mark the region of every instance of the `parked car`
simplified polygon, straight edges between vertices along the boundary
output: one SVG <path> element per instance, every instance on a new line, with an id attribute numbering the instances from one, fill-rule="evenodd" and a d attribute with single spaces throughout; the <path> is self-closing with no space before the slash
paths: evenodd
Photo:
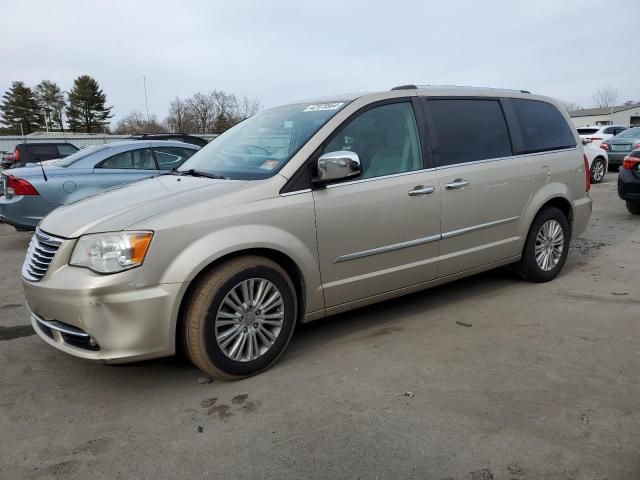
<path id="1" fill-rule="evenodd" d="M 47 160 L 64 158 L 78 151 L 78 147 L 70 143 L 57 142 L 49 143 L 42 142 L 38 143 L 25 143 L 17 144 L 14 149 L 13 154 L 9 155 L 3 156 L 3 168 L 17 168 L 22 167 L 27 163 L 33 162 L 34 163 Z"/>
<path id="2" fill-rule="evenodd" d="M 584 146 L 584 151 L 589 163 L 589 169 L 591 177 L 591 183 L 598 183 L 602 182 L 608 170 L 608 155 L 605 149 L 593 146 L 591 142 L 583 139 L 582 142 Z"/>
<path id="3" fill-rule="evenodd" d="M 62 205 L 99 193 L 109 188 L 153 176 L 177 168 L 200 147 L 179 142 L 155 141 L 151 142 L 123 141 L 88 147 L 60 160 L 38 164 L 33 167 L 25 167 L 2 172 L 0 179 L 0 186 L 4 193 L 4 197 L 0 197 L 0 219 L 20 230 L 33 230 L 45 215 Z"/>
<path id="4" fill-rule="evenodd" d="M 134 135 L 127 138 L 138 140 L 166 140 L 179 141 L 184 143 L 188 143 L 196 145 L 200 147 L 204 147 L 208 142 L 206 139 L 199 137 L 191 135 L 179 133 L 162 133 L 160 134 L 148 134 Z"/>
<path id="5" fill-rule="evenodd" d="M 627 127 L 622 125 L 609 125 L 601 126 L 598 125 L 594 126 L 577 127 L 577 131 L 582 139 L 590 140 L 594 146 L 599 146 L 602 142 L 611 138 L 627 129 Z"/>
<path id="6" fill-rule="evenodd" d="M 270 366 L 282 354 L 296 325 L 512 263 L 524 278 L 536 283 L 552 280 L 562 269 L 569 251 L 569 241 L 586 230 L 592 209 L 588 163 L 579 138 L 563 108 L 550 98 L 509 90 L 407 86 L 389 91 L 363 95 L 349 95 L 281 106 L 263 111 L 220 135 L 171 175 L 163 175 L 64 206 L 45 217 L 34 236 L 21 274 L 33 326 L 43 341 L 71 355 L 109 362 L 122 362 L 171 355 L 183 344 L 190 359 L 205 372 L 224 379 L 252 375 Z M 240 160 L 237 145 L 255 145 L 267 150 L 259 160 L 255 152 Z"/>
<path id="7" fill-rule="evenodd" d="M 609 165 L 616 169 L 621 166 L 625 157 L 633 150 L 640 148 L 640 127 L 633 127 L 635 128 L 630 128 L 610 139 L 603 142 L 601 146 L 607 151 L 609 159 Z"/>
<path id="8" fill-rule="evenodd" d="M 622 169 L 620 169 L 618 177 L 618 194 L 620 198 L 626 202 L 626 206 L 629 212 L 635 215 L 640 215 L 640 149 L 635 149 L 626 156 L 623 160 Z"/>

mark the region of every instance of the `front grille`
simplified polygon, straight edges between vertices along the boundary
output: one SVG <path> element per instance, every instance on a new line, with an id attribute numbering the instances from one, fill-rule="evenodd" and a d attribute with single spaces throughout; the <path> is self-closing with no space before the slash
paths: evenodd
<path id="1" fill-rule="evenodd" d="M 33 282 L 41 280 L 45 275 L 51 263 L 63 240 L 45 233 L 38 229 L 36 231 L 32 238 L 28 248 L 22 270 L 22 274 L 25 279 Z"/>

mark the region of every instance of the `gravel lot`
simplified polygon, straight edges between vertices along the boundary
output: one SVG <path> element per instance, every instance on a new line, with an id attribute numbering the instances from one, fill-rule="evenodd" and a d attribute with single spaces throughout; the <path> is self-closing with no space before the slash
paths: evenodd
<path id="1" fill-rule="evenodd" d="M 616 174 L 608 174 L 606 183 L 593 186 L 594 212 L 588 233 L 574 241 L 564 273 L 552 283 L 535 285 L 516 280 L 507 270 L 500 270 L 304 326 L 295 334 L 287 353 L 275 367 L 256 377 L 233 383 L 200 384 L 201 372 L 173 359 L 116 367 L 90 363 L 64 355 L 44 344 L 30 329 L 18 277 L 29 236 L 0 224 L 0 479 L 48 479 L 304 478 L 537 479 L 640 479 L 640 218 L 629 215 L 616 194 Z"/>

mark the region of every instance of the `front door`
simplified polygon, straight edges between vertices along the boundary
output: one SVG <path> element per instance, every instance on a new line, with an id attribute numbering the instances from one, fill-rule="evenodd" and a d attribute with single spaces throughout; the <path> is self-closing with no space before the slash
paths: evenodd
<path id="1" fill-rule="evenodd" d="M 333 307 L 434 279 L 436 275 L 440 227 L 440 191 L 434 170 L 424 168 L 420 139 L 412 102 L 408 100 L 376 106 L 360 113 L 341 127 L 324 148 L 322 153 L 351 149 L 359 155 L 363 173 L 354 180 L 331 184 L 313 192 L 315 204 L 319 258 L 326 307 Z"/>

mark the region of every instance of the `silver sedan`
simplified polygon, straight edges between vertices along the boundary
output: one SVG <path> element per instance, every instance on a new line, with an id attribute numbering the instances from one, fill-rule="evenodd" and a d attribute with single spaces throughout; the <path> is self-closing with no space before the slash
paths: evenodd
<path id="1" fill-rule="evenodd" d="M 140 141 L 136 140 L 105 144 L 85 148 L 66 158 L 2 172 L 0 179 L 0 188 L 4 194 L 0 199 L 0 219 L 20 230 L 33 230 L 45 215 L 60 206 L 104 191 L 110 188 L 157 175 L 177 168 L 200 148 L 192 144 L 170 141 Z"/>

